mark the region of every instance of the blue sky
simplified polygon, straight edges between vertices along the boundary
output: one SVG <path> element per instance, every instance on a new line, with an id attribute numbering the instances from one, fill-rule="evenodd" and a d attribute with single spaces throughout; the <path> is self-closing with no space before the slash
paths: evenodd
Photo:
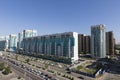
<path id="1" fill-rule="evenodd" d="M 117 40 L 117 42 L 120 42 L 120 0 L 0 0 L 0 35 L 8 35 L 12 33 L 12 34 L 16 34 L 23 31 L 23 29 L 34 29 L 38 30 L 38 34 L 40 35 L 47 34 L 56 33 L 60 32 L 73 31 L 83 34 L 90 34 L 90 26 L 92 25 L 101 24 L 105 24 L 106 26 L 106 31 L 114 30 L 115 37 Z"/>

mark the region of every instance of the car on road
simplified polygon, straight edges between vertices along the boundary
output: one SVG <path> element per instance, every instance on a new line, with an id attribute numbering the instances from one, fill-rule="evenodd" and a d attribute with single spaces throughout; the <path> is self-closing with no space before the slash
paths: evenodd
<path id="1" fill-rule="evenodd" d="M 68 74 L 71 74 L 71 71 L 67 71 Z"/>
<path id="2" fill-rule="evenodd" d="M 81 79 L 83 80 L 85 79 L 81 76 L 77 78 Z"/>

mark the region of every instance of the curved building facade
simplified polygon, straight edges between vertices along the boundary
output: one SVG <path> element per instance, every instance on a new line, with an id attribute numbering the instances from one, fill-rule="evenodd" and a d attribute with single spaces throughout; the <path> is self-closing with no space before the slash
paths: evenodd
<path id="1" fill-rule="evenodd" d="M 103 24 L 99 25 L 96 25 L 91 27 L 91 49 L 92 57 L 97 59 L 98 58 L 102 58 L 106 57 L 106 43 L 105 30 L 105 25 L 101 25 Z"/>

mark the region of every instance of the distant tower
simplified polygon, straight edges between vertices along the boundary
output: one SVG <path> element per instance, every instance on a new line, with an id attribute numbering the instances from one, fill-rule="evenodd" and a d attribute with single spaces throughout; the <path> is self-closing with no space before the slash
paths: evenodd
<path id="1" fill-rule="evenodd" d="M 18 34 L 18 49 L 22 48 L 22 44 L 23 36 L 23 32 L 22 32 Z"/>
<path id="2" fill-rule="evenodd" d="M 84 48 L 84 52 L 88 54 L 92 53 L 91 52 L 90 46 L 91 42 L 90 39 L 91 41 L 91 36 L 87 35 L 84 37 L 84 46 L 85 44 Z"/>
<path id="3" fill-rule="evenodd" d="M 90 45 L 91 43 L 90 39 L 91 41 L 91 36 L 90 35 L 80 34 L 78 36 L 78 49 L 79 47 L 78 52 L 81 53 L 88 53 L 86 54 L 91 53 Z"/>
<path id="4" fill-rule="evenodd" d="M 115 41 L 113 31 L 108 31 L 110 32 L 106 32 L 106 54 L 109 55 L 114 55 L 114 53 L 115 49 L 114 51 L 115 45 Z"/>
<path id="5" fill-rule="evenodd" d="M 38 36 L 37 35 L 37 30 L 31 30 L 25 29 L 27 30 L 23 30 L 23 39 L 27 38 L 32 37 Z M 21 41 L 22 45 L 22 48 L 25 47 L 25 42 L 24 44 L 22 39 L 22 43 Z"/>
<path id="6" fill-rule="evenodd" d="M 37 31 L 35 30 L 24 30 L 23 33 L 23 38 L 25 38 L 37 36 Z"/>
<path id="7" fill-rule="evenodd" d="M 95 25 L 91 27 L 91 49 L 92 57 L 96 59 L 98 58 L 102 58 L 106 57 L 106 39 L 105 35 L 106 37 L 105 32 L 105 25 L 101 24 L 99 25 Z"/>
<path id="8" fill-rule="evenodd" d="M 9 48 L 11 51 L 15 51 L 17 48 L 17 36 L 13 34 L 9 35 Z"/>
<path id="9" fill-rule="evenodd" d="M 84 42 L 84 38 L 85 34 L 79 34 L 78 37 L 78 46 L 79 50 L 78 48 L 79 51 L 77 52 L 81 53 L 82 52 L 83 54 L 84 50 L 84 45 L 85 47 Z"/>

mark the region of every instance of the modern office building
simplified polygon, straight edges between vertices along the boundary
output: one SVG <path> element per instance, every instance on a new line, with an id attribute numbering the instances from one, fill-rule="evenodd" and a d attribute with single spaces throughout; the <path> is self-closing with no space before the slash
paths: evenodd
<path id="1" fill-rule="evenodd" d="M 78 33 L 74 32 L 64 32 L 66 33 L 61 33 L 48 35 L 40 36 L 25 38 L 23 40 L 23 45 L 24 43 L 23 49 L 25 52 L 26 53 L 30 53 L 43 54 L 55 56 L 59 57 L 63 57 L 70 58 L 71 60 L 71 62 L 77 61 L 78 59 Z"/>
<path id="2" fill-rule="evenodd" d="M 17 46 L 18 44 L 18 49 L 22 48 L 23 35 L 23 32 L 22 32 L 18 34 L 18 43 Z"/>
<path id="3" fill-rule="evenodd" d="M 90 44 L 91 44 L 90 37 L 89 35 L 81 34 L 79 34 L 78 37 L 78 52 L 81 53 L 91 53 Z"/>
<path id="4" fill-rule="evenodd" d="M 9 46 L 8 40 L 1 40 L 0 43 L 0 50 L 4 50 L 4 51 L 8 50 L 8 44 Z"/>
<path id="5" fill-rule="evenodd" d="M 115 41 L 113 31 L 108 31 L 110 32 L 106 32 L 106 54 L 109 55 L 114 55 L 115 49 L 114 51 L 115 46 L 115 42 L 114 39 Z"/>
<path id="6" fill-rule="evenodd" d="M 17 48 L 17 36 L 13 34 L 9 35 L 9 50 L 11 51 L 15 51 Z"/>
<path id="7" fill-rule="evenodd" d="M 25 38 L 37 36 L 37 31 L 35 30 L 27 30 L 27 29 L 23 31 L 23 38 Z"/>
<path id="8" fill-rule="evenodd" d="M 105 29 L 105 25 L 101 24 L 99 25 L 95 25 L 91 27 L 91 49 L 92 57 L 96 59 L 98 58 L 102 58 L 106 57 L 106 40 Z"/>

